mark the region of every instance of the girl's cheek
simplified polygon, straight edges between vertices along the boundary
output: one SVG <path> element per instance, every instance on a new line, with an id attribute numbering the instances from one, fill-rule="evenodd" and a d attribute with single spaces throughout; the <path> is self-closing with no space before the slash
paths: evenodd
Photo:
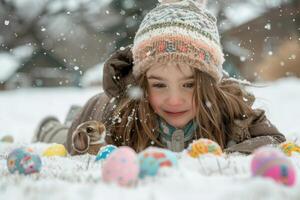
<path id="1" fill-rule="evenodd" d="M 160 95 L 155 93 L 151 93 L 149 96 L 149 101 L 152 108 L 156 111 L 159 106 L 161 103 L 159 103 L 163 100 L 162 99 Z"/>

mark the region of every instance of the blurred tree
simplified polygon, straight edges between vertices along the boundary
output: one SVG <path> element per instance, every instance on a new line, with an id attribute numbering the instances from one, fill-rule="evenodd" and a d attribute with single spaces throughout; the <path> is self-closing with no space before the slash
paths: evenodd
<path id="1" fill-rule="evenodd" d="M 113 0 L 111 4 L 111 7 L 118 13 L 119 13 L 122 19 L 119 23 L 107 30 L 108 32 L 113 33 L 118 33 L 119 38 L 118 36 L 116 39 L 116 45 L 117 47 L 126 46 L 130 44 L 132 44 L 135 33 L 137 30 L 142 20 L 146 13 L 147 13 L 156 6 L 157 2 L 157 0 L 142 0 L 144 1 L 138 0 Z"/>
<path id="2" fill-rule="evenodd" d="M 102 32 L 101 23 L 103 18 L 107 17 L 104 11 L 112 0 L 80 0 L 76 1 L 66 0 L 39 0 L 41 1 L 29 0 L 22 1 L 14 0 L 0 0 L 0 21 L 5 23 L 0 23 L 0 43 L 1 41 L 0 51 L 11 51 L 19 46 L 30 46 L 34 49 L 33 54 L 37 52 L 49 52 L 66 64 L 68 70 L 73 70 L 75 66 L 83 70 L 98 63 L 102 60 L 101 55 L 106 53 L 106 46 L 107 38 L 111 38 Z M 111 24 L 115 24 L 116 19 L 112 16 L 109 20 L 105 19 Z"/>
<path id="3" fill-rule="evenodd" d="M 297 31 L 299 37 L 300 35 L 300 1 L 298 0 L 291 0 L 292 5 L 296 8 L 298 8 L 298 12 L 296 14 L 295 20 Z"/>
<path id="4" fill-rule="evenodd" d="M 53 72 L 60 70 L 66 71 L 65 75 L 75 74 L 77 76 L 90 67 L 102 61 L 107 51 L 106 43 L 110 42 L 107 36 L 100 31 L 98 21 L 106 15 L 103 10 L 108 6 L 111 0 L 80 0 L 76 1 L 68 0 L 42 0 L 38 1 L 32 0 L 0 0 L 0 53 L 7 52 L 14 56 L 17 51 L 20 53 L 20 47 L 30 47 L 30 51 L 24 52 L 24 48 L 22 54 L 27 56 L 20 58 L 16 56 L 15 57 L 20 66 L 15 73 L 26 71 L 29 77 L 36 77 L 32 75 L 36 69 L 45 68 L 51 68 Z M 106 20 L 114 25 L 113 17 L 112 20 Z M 69 84 L 72 80 L 66 80 L 65 83 Z M 48 72 L 45 76 L 51 76 Z M 37 62 L 36 56 L 40 57 Z"/>

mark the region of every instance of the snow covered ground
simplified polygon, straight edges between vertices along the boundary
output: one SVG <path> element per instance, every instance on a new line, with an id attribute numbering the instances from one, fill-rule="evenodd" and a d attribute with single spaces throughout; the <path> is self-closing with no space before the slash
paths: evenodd
<path id="1" fill-rule="evenodd" d="M 94 157 L 89 155 L 61 158 L 62 157 L 42 158 L 43 166 L 41 173 L 28 176 L 12 175 L 7 170 L 5 157 L 14 148 L 23 145 L 30 147 L 39 154 L 50 144 L 31 144 L 30 140 L 40 120 L 44 117 L 50 115 L 57 116 L 62 122 L 71 104 L 81 105 L 90 97 L 101 90 L 97 88 L 90 89 L 25 89 L 13 91 L 0 92 L 0 137 L 9 134 L 14 136 L 15 140 L 14 144 L 0 143 L 0 199 L 12 200 L 17 199 L 35 200 L 40 199 L 70 199 L 74 200 L 83 199 L 138 199 L 161 200 L 170 199 L 174 200 L 181 199 L 220 199 L 224 200 L 241 199 L 273 199 L 300 199 L 300 181 L 293 187 L 289 188 L 278 184 L 270 180 L 259 178 L 251 178 L 250 169 L 251 156 L 235 154 L 221 158 L 206 156 L 199 159 L 193 159 L 180 154 L 178 168 L 162 170 L 158 176 L 139 181 L 135 188 L 124 188 L 104 183 L 101 179 L 101 163 L 93 163 Z M 269 118 L 288 139 L 295 140 L 300 137 L 300 80 L 291 78 L 271 83 L 263 87 L 249 88 L 258 98 L 254 106 L 265 109 Z M 299 175 L 300 169 L 300 155 L 295 154 L 290 158 L 294 164 Z"/>

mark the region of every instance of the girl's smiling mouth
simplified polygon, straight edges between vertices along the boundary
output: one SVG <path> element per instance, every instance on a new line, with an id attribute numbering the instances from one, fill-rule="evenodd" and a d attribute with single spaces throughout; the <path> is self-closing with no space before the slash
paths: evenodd
<path id="1" fill-rule="evenodd" d="M 172 111 L 168 111 L 164 110 L 165 113 L 170 116 L 177 117 L 175 116 L 180 116 L 186 113 L 188 111 L 174 111 L 176 112 Z"/>

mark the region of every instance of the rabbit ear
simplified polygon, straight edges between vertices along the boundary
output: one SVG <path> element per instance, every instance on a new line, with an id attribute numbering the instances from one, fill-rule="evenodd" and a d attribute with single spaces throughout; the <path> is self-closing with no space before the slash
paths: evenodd
<path id="1" fill-rule="evenodd" d="M 72 136 L 72 146 L 75 151 L 79 153 L 86 153 L 88 151 L 90 143 L 90 139 L 88 135 L 87 137 L 87 134 L 83 132 L 77 131 L 75 131 Z"/>

